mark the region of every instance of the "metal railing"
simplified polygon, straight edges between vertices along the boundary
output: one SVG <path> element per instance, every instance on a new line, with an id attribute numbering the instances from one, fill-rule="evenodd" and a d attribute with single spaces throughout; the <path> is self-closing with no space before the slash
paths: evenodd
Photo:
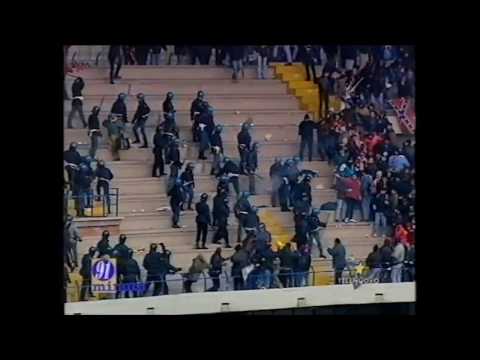
<path id="1" fill-rule="evenodd" d="M 119 285 L 116 292 L 96 299 L 89 295 L 90 284 L 83 286 L 82 282 L 74 281 L 68 284 L 66 292 L 70 294 L 67 301 L 80 301 L 82 285 L 85 289 L 86 300 L 93 301 L 103 298 L 113 299 L 118 298 L 125 298 L 128 292 L 130 297 L 137 297 L 179 294 L 189 292 L 195 293 L 213 291 L 233 291 L 297 287 L 330 285 L 334 285 L 334 270 L 315 270 L 312 266 L 309 272 L 304 272 L 272 272 L 255 275 L 249 274 L 245 280 L 242 275 L 238 276 L 232 276 L 224 269 L 218 277 L 218 289 L 214 281 L 217 277 L 213 277 L 204 272 L 200 273 L 198 279 L 191 282 L 191 291 L 187 291 L 186 283 L 189 278 L 187 273 L 166 275 L 165 280 L 125 284 Z M 383 283 L 392 282 L 391 273 L 391 268 L 383 268 L 377 277 L 370 279 L 371 271 L 363 275 L 355 274 L 354 269 L 345 268 L 339 284 L 351 284 L 356 288 L 364 283 Z M 415 281 L 415 267 L 403 266 L 402 271 L 402 282 Z M 324 279 L 324 283 L 316 283 L 320 276 Z M 153 294 L 157 286 L 157 294 Z"/>
<path id="2" fill-rule="evenodd" d="M 93 190 L 84 191 L 79 194 L 74 195 L 72 191 L 68 190 L 64 192 L 64 206 L 67 206 L 67 211 L 76 210 L 76 217 L 86 217 L 90 216 L 101 217 L 106 217 L 113 214 L 118 218 L 119 206 L 119 188 L 109 188 L 109 194 L 94 194 Z M 72 205 L 73 200 L 73 207 Z"/>

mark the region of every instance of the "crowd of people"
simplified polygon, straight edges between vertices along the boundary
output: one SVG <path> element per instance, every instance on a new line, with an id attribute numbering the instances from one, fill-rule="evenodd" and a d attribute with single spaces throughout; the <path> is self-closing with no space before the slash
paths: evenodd
<path id="1" fill-rule="evenodd" d="M 313 121 L 307 113 L 298 126 L 301 139 L 299 156 L 291 159 L 275 159 L 269 173 L 272 183 L 271 206 L 280 206 L 282 212 L 293 212 L 295 231 L 292 241 L 296 245 L 294 250 L 289 243 L 277 251 L 272 250 L 271 235 L 258 216 L 258 208 L 250 203 L 249 196 L 254 195 L 259 146 L 252 137 L 253 118 L 243 123 L 237 137 L 239 162 L 225 154 L 222 139 L 222 125 L 215 123 L 213 109 L 205 99 L 205 92 L 199 91 L 192 102 L 190 114 L 193 142 L 198 144 L 198 160 L 212 159 L 211 175 L 219 181 L 211 210 L 208 204 L 208 194 L 203 193 L 193 209 L 195 190 L 194 164 L 181 160 L 180 148 L 182 140 L 177 126 L 173 92 L 168 92 L 163 103 L 163 120 L 157 125 L 153 139 L 154 164 L 152 170 L 152 177 L 166 176 L 165 165 L 171 166 L 166 191 L 170 201 L 173 228 L 180 228 L 181 211 L 196 211 L 197 232 L 195 242 L 195 249 L 206 249 L 208 227 L 215 228 L 211 244 L 219 244 L 222 239 L 230 249 L 229 229 L 231 184 L 236 194 L 233 215 L 238 223 L 235 253 L 229 258 L 222 258 L 221 248 L 217 248 L 209 263 L 200 255 L 194 259 L 189 270 L 184 276 L 185 291 L 189 291 L 201 272 L 207 269 L 214 282 L 212 291 L 219 290 L 219 276 L 226 261 L 232 262 L 231 274 L 235 290 L 307 285 L 312 251 L 316 247 L 320 258 L 326 258 L 321 237 L 326 226 L 319 218 L 320 210 L 334 210 L 336 222 L 356 223 L 355 210 L 359 212 L 359 220 L 373 223 L 372 236 L 386 237 L 384 245 L 374 249 L 367 259 L 371 278 L 395 282 L 414 278 L 415 230 L 415 143 L 408 139 L 399 146 L 393 128 L 386 115 L 389 100 L 399 97 L 415 98 L 413 53 L 410 47 L 381 46 L 377 47 L 274 46 L 215 48 L 216 65 L 233 65 L 235 80 L 240 77 L 243 61 L 252 61 L 251 52 L 257 54 L 260 78 L 265 78 L 264 66 L 271 60 L 285 60 L 289 64 L 300 59 L 306 66 L 308 77 L 319 83 L 328 102 L 329 95 L 336 94 L 343 100 L 344 108 L 341 112 L 328 111 L 319 121 Z M 106 194 L 110 213 L 109 184 L 114 175 L 100 159 L 94 172 L 90 164 L 94 162 L 100 134 L 99 106 L 94 106 L 87 122 L 83 118 L 82 90 L 86 83 L 78 77 L 72 85 L 72 106 L 67 127 L 72 127 L 73 116 L 78 113 L 84 126 L 88 126 L 91 143 L 89 156 L 81 157 L 74 142 L 64 154 L 68 188 L 76 197 L 77 216 L 82 216 L 86 207 L 90 207 L 93 196 L 91 190 L 93 180 L 97 179 L 97 195 Z M 311 181 L 319 173 L 300 167 L 306 147 L 310 162 L 315 154 L 335 167 L 334 187 L 337 192 L 337 204 L 324 204 L 320 207 L 313 207 Z M 126 101 L 126 95 L 121 93 L 113 105 L 107 119 L 101 123 L 107 129 L 113 160 L 120 160 L 119 149 L 130 149 Z M 111 46 L 109 56 L 112 65 L 111 80 L 119 78 L 120 62 L 146 64 L 149 57 L 157 66 L 160 52 L 169 50 L 164 46 L 147 48 Z M 145 95 L 140 93 L 136 112 L 132 119 L 135 142 L 146 148 L 150 146 L 144 129 L 151 112 Z M 345 248 L 337 238 L 334 247 L 326 251 L 332 257 L 336 283 L 340 283 L 345 264 Z M 212 47 L 176 47 L 172 53 L 180 57 L 190 53 L 194 63 L 197 59 L 207 65 Z M 164 274 L 179 271 L 168 263 L 152 273 L 149 279 L 165 280 Z M 239 176 L 249 176 L 249 192 L 240 189 Z M 316 76 L 315 65 L 319 65 L 325 56 L 326 60 L 321 76 Z M 77 256 L 72 255 L 68 261 L 78 267 Z M 70 242 L 80 241 L 78 236 L 69 236 Z M 69 253 L 74 253 L 75 246 L 68 245 Z M 133 258 L 124 251 L 125 261 Z M 100 256 L 113 254 L 102 250 Z M 317 147 L 313 145 L 317 133 Z"/>

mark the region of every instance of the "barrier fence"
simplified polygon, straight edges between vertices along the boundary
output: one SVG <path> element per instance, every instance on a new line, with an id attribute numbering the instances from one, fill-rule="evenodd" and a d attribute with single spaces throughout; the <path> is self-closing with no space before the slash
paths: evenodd
<path id="1" fill-rule="evenodd" d="M 199 273 L 197 279 L 192 279 L 187 273 L 167 274 L 164 279 L 157 281 L 118 284 L 114 293 L 94 296 L 92 287 L 88 284 L 84 285 L 79 275 L 67 285 L 67 301 L 81 301 L 83 295 L 85 300 L 94 300 L 178 294 L 192 292 L 248 290 L 260 289 L 328 285 L 333 285 L 334 270 L 315 270 L 312 266 L 309 272 L 296 272 L 281 270 L 277 272 L 266 272 L 258 275 L 252 272 L 245 279 L 242 275 L 233 276 L 224 269 L 218 277 L 209 275 L 205 272 Z M 392 283 L 391 268 L 386 267 L 380 271 L 370 270 L 358 275 L 352 267 L 345 269 L 340 279 L 340 284 L 352 284 L 355 289 L 365 283 Z M 401 273 L 401 282 L 415 281 L 415 265 L 404 264 Z M 320 277 L 329 281 L 320 285 L 317 281 Z"/>
<path id="2" fill-rule="evenodd" d="M 119 188 L 110 188 L 108 194 L 97 195 L 91 190 L 74 194 L 70 191 L 66 191 L 64 194 L 64 205 L 68 211 L 70 213 L 74 211 L 76 216 L 81 217 L 106 217 L 110 215 L 118 216 L 119 206 Z"/>

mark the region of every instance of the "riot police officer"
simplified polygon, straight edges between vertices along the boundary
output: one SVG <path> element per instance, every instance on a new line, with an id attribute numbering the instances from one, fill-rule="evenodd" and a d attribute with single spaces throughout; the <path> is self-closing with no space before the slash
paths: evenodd
<path id="1" fill-rule="evenodd" d="M 68 150 L 64 151 L 64 162 L 68 177 L 68 181 L 72 188 L 74 178 L 79 168 L 81 161 L 82 163 L 82 158 L 80 154 L 77 149 L 77 143 L 73 141 L 70 145 Z"/>
<path id="2" fill-rule="evenodd" d="M 145 290 L 144 295 L 146 294 L 150 286 L 151 282 L 155 282 L 154 283 L 153 297 L 161 294 L 168 294 L 168 288 L 166 282 L 166 275 L 170 272 L 175 273 L 181 269 L 172 266 L 162 254 L 157 251 L 157 244 L 155 243 L 150 244 L 150 249 L 149 253 L 145 255 L 143 262 L 143 266 L 147 271 L 146 286 Z"/>
<path id="3" fill-rule="evenodd" d="M 281 181 L 282 181 L 280 186 L 278 190 L 278 196 L 281 209 L 282 212 L 288 212 L 290 211 L 289 207 L 290 193 L 290 188 L 289 181 L 287 177 L 283 177 Z"/>
<path id="4" fill-rule="evenodd" d="M 126 273 L 126 264 L 129 258 L 129 252 L 131 249 L 125 244 L 128 237 L 124 234 L 119 235 L 119 241 L 112 250 L 112 257 L 116 259 L 117 263 L 117 283 L 121 283 L 122 278 Z M 116 296 L 118 298 L 121 291 L 117 291 Z"/>
<path id="5" fill-rule="evenodd" d="M 200 202 L 196 203 L 196 209 L 197 213 L 196 220 L 197 227 L 196 242 L 196 249 L 208 249 L 205 245 L 208 231 L 208 225 L 211 225 L 210 210 L 208 203 L 207 204 L 208 196 L 206 193 L 203 193 L 200 198 Z M 201 236 L 202 247 L 199 246 Z"/>
<path id="6" fill-rule="evenodd" d="M 181 228 L 178 224 L 180 216 L 180 211 L 182 203 L 185 201 L 185 196 L 183 187 L 180 179 L 176 179 L 173 185 L 167 194 L 170 198 L 170 204 L 172 212 L 172 228 Z"/>
<path id="7" fill-rule="evenodd" d="M 82 282 L 80 296 L 80 301 L 85 301 L 87 300 L 86 296 L 87 290 L 90 297 L 94 297 L 91 288 L 91 277 L 92 261 L 97 249 L 94 247 L 90 247 L 87 254 L 84 255 L 81 262 L 81 267 L 79 273 L 82 277 Z"/>
<path id="8" fill-rule="evenodd" d="M 100 129 L 100 124 L 98 116 L 100 111 L 100 106 L 94 106 L 90 115 L 88 119 L 88 128 L 89 130 L 88 134 L 91 141 L 91 145 L 89 150 L 89 154 L 91 158 L 95 158 L 96 153 L 98 146 L 98 138 L 103 136 Z"/>
<path id="9" fill-rule="evenodd" d="M 73 118 L 75 113 L 78 113 L 85 129 L 87 127 L 87 123 L 84 116 L 83 109 L 83 100 L 82 91 L 84 87 L 85 83 L 81 77 L 77 77 L 74 81 L 72 85 L 72 95 L 71 110 L 68 117 L 68 121 L 67 125 L 69 129 L 73 128 L 72 123 Z"/>
<path id="10" fill-rule="evenodd" d="M 230 208 L 228 202 L 228 198 L 223 191 L 222 193 L 216 195 L 214 199 L 214 208 L 213 210 L 214 218 L 218 227 L 213 239 L 212 243 L 217 244 L 221 239 L 225 239 L 225 248 L 231 248 L 229 241 L 229 236 L 227 227 L 228 225 L 228 218 L 230 214 Z"/>
<path id="11" fill-rule="evenodd" d="M 258 167 L 258 143 L 254 142 L 251 147 L 247 152 L 246 159 L 246 171 L 248 175 L 249 179 L 249 192 L 253 195 L 255 195 L 256 191 L 255 190 L 255 179 L 256 175 L 255 173 Z"/>
<path id="12" fill-rule="evenodd" d="M 111 111 L 111 115 L 121 120 L 124 124 L 128 123 L 127 115 L 126 98 L 126 94 L 124 93 L 120 93 L 117 98 L 115 102 L 112 105 Z M 122 132 L 120 139 L 122 143 L 123 148 L 125 149 L 129 149 L 130 147 L 130 142 L 128 136 L 125 136 Z"/>
<path id="13" fill-rule="evenodd" d="M 110 234 L 108 230 L 104 230 L 102 233 L 102 236 L 98 243 L 97 242 L 96 248 L 98 252 L 98 254 L 97 258 L 100 258 L 105 255 L 111 256 L 113 250 L 109 243 L 109 238 Z"/>
<path id="14" fill-rule="evenodd" d="M 248 199 L 250 193 L 246 192 L 242 192 L 234 207 L 234 213 L 237 219 L 238 223 L 237 242 L 241 242 L 241 237 L 242 229 L 244 229 L 247 216 L 251 209 L 251 205 Z"/>
<path id="15" fill-rule="evenodd" d="M 145 132 L 145 124 L 150 114 L 150 108 L 146 103 L 144 94 L 140 93 L 137 96 L 138 101 L 138 105 L 137 110 L 132 120 L 133 127 L 133 131 L 135 136 L 135 141 L 132 143 L 140 143 L 140 142 L 137 130 L 140 129 L 143 139 L 143 145 L 139 148 L 148 148 L 148 143 L 147 138 Z"/>
<path id="16" fill-rule="evenodd" d="M 248 149 L 250 149 L 251 142 L 252 140 L 251 136 L 249 132 L 249 124 L 245 123 L 242 126 L 241 131 L 237 134 L 238 147 L 240 158 L 240 169 L 241 173 L 245 173 L 246 158 L 247 158 Z"/>
<path id="17" fill-rule="evenodd" d="M 193 171 L 194 167 L 194 163 L 188 163 L 185 170 L 181 175 L 180 178 L 182 182 L 182 185 L 185 191 L 188 203 L 188 210 L 193 210 L 192 206 L 192 202 L 194 197 L 194 192 L 195 184 Z"/>
<path id="18" fill-rule="evenodd" d="M 202 160 L 206 160 L 207 158 L 204 153 L 208 150 L 209 146 L 209 136 L 208 132 L 204 123 L 199 123 L 199 129 L 198 133 L 199 141 L 199 154 L 198 159 Z"/>
<path id="19" fill-rule="evenodd" d="M 198 91 L 197 94 L 197 98 L 192 102 L 190 112 L 190 118 L 193 123 L 192 126 L 192 131 L 193 139 L 194 143 L 199 141 L 197 132 L 198 126 L 199 116 L 201 113 L 203 108 L 204 96 L 204 92 L 202 91 Z"/>
<path id="20" fill-rule="evenodd" d="M 212 153 L 214 147 L 219 147 L 219 151 L 222 155 L 224 152 L 223 142 L 222 139 L 221 134 L 223 129 L 222 125 L 216 125 L 210 139 L 210 143 L 212 147 Z"/>
<path id="21" fill-rule="evenodd" d="M 163 154 L 168 142 L 168 135 L 164 134 L 161 126 L 157 126 L 155 136 L 154 134 L 153 142 L 154 146 L 153 150 L 154 158 L 154 162 L 152 170 L 152 177 L 157 177 L 157 169 L 159 169 L 160 173 L 159 177 L 166 175 L 164 171 L 164 161 Z"/>
<path id="22" fill-rule="evenodd" d="M 180 160 L 180 159 L 179 141 L 175 139 L 175 140 L 171 141 L 168 147 L 166 157 L 166 164 L 168 164 L 173 163 L 176 167 L 180 168 L 184 165 L 183 164 Z"/>
<path id="23" fill-rule="evenodd" d="M 114 177 L 110 169 L 106 168 L 104 160 L 99 160 L 97 168 L 95 172 L 95 176 L 98 180 L 96 189 L 97 191 L 97 195 L 99 198 L 101 194 L 101 190 L 103 190 L 103 193 L 106 198 L 106 202 L 108 207 L 108 213 L 111 214 L 111 205 L 109 188 L 110 182 Z"/>
<path id="24" fill-rule="evenodd" d="M 258 208 L 254 206 L 251 206 L 249 210 L 245 219 L 244 226 L 247 235 L 252 235 L 256 234 L 260 220 L 258 214 Z"/>
<path id="25" fill-rule="evenodd" d="M 137 297 L 140 295 L 137 291 L 129 289 L 128 286 L 134 286 L 141 281 L 140 274 L 140 270 L 139 266 L 137 262 L 133 257 L 134 250 L 128 249 L 127 253 L 127 257 L 124 264 L 124 270 L 121 277 L 121 284 L 126 287 L 124 293 L 125 298 L 130 298 L 130 290 L 133 294 L 133 297 Z"/>
<path id="26" fill-rule="evenodd" d="M 225 164 L 217 176 L 218 177 L 225 175 L 224 174 L 228 176 L 229 180 L 229 182 L 234 185 L 233 186 L 238 198 L 238 196 L 240 192 L 239 185 L 239 176 L 240 170 L 236 164 L 230 159 L 230 158 L 226 157 L 224 158 Z"/>

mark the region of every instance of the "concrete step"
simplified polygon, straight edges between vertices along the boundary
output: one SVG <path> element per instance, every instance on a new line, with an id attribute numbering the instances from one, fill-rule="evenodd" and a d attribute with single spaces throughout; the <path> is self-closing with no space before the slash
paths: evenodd
<path id="1" fill-rule="evenodd" d="M 122 80 L 117 81 L 120 83 L 134 79 L 138 80 L 149 79 L 163 80 L 180 79 L 220 79 L 229 80 L 232 76 L 232 70 L 223 66 L 222 67 L 203 65 L 151 66 L 147 66 L 123 65 L 120 74 Z M 92 68 L 85 69 L 77 74 L 86 80 L 93 79 L 104 79 L 106 83 L 109 81 L 109 67 Z M 245 79 L 256 79 L 257 75 L 256 68 L 245 68 Z M 266 75 L 269 79 L 274 77 L 273 68 L 268 68 Z"/>
<path id="2" fill-rule="evenodd" d="M 159 82 L 158 80 L 132 80 L 134 79 L 113 85 L 108 83 L 103 80 L 87 80 L 83 92 L 85 96 L 97 95 L 98 96 L 116 96 L 121 92 L 133 94 L 144 93 L 147 97 L 151 95 L 160 95 L 164 98 L 167 92 L 172 91 L 177 96 L 186 96 L 192 100 L 195 98 L 198 91 L 204 91 L 207 97 L 213 95 L 221 95 L 272 94 L 287 95 L 287 86 L 279 80 L 263 80 L 251 79 L 235 83 L 230 80 L 196 80 L 192 79 L 180 80 L 168 80 Z"/>
<path id="3" fill-rule="evenodd" d="M 210 96 L 206 99 L 214 110 L 230 110 L 235 111 L 258 110 L 299 110 L 299 104 L 297 99 L 292 95 L 262 95 L 254 94 L 252 95 L 222 96 Z M 146 98 L 146 102 L 152 111 L 162 111 L 162 107 L 165 96 L 151 96 Z M 174 108 L 178 111 L 190 111 L 191 103 L 194 99 L 189 97 L 177 97 Z M 96 105 L 100 105 L 102 96 L 85 96 L 83 103 L 85 111 L 91 109 Z M 103 109 L 111 109 L 116 97 L 110 96 L 104 98 Z M 138 103 L 132 95 L 127 102 L 127 109 L 135 111 Z M 64 100 L 64 109 L 69 112 L 71 108 L 71 100 Z"/>

